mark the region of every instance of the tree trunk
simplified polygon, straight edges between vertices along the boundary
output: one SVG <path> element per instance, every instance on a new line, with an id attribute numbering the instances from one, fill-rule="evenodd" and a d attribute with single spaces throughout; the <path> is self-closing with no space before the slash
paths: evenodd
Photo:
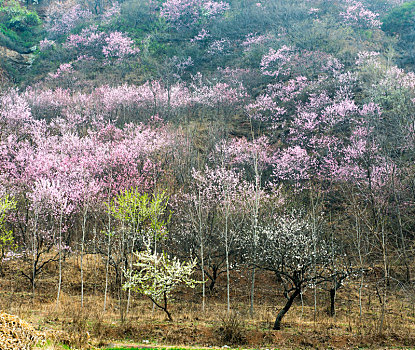
<path id="1" fill-rule="evenodd" d="M 335 288 L 331 288 L 330 291 L 330 316 L 333 317 L 335 316 L 335 304 L 336 290 Z"/>
<path id="2" fill-rule="evenodd" d="M 154 309 L 156 305 L 157 307 L 165 312 L 167 316 L 169 321 L 173 321 L 171 314 L 168 309 L 168 301 L 166 293 L 164 291 L 163 300 L 163 304 L 160 303 L 155 300 L 149 296 L 149 299 L 152 301 L 153 305 L 153 309 Z"/>
<path id="3" fill-rule="evenodd" d="M 252 269 L 251 276 L 251 283 L 250 300 L 250 317 L 253 318 L 254 314 L 254 300 L 255 282 L 255 274 L 256 270 L 254 266 Z"/>
<path id="4" fill-rule="evenodd" d="M 226 215 L 225 224 L 225 244 L 226 264 L 227 284 L 227 314 L 230 314 L 230 274 L 229 255 L 228 236 L 228 218 Z"/>
<path id="5" fill-rule="evenodd" d="M 167 306 L 167 296 L 165 292 L 164 294 L 164 306 L 163 310 L 164 310 L 168 317 L 169 322 L 170 321 L 173 321 L 173 319 L 170 312 L 168 311 Z"/>
<path id="6" fill-rule="evenodd" d="M 63 213 L 64 207 L 62 207 L 59 222 L 59 276 L 58 287 L 56 303 L 56 307 L 58 307 L 59 303 L 62 285 L 62 227 Z M 66 207 L 66 200 L 64 206 Z"/>
<path id="7" fill-rule="evenodd" d="M 258 222 L 260 203 L 260 199 L 259 197 L 261 189 L 261 178 L 258 167 L 258 154 L 256 151 L 254 154 L 254 160 L 255 182 L 255 199 L 253 211 L 253 253 L 251 258 L 255 264 L 255 260 L 257 252 L 258 235 L 257 231 L 258 227 Z M 251 279 L 250 304 L 250 317 L 253 318 L 254 316 L 254 305 L 255 283 L 255 277 L 256 269 L 254 264 L 252 268 Z M 254 133 L 252 130 L 252 137 L 254 141 Z M 251 125 L 251 131 L 252 129 L 252 123 Z"/>
<path id="8" fill-rule="evenodd" d="M 293 293 L 289 298 L 287 301 L 287 302 L 283 308 L 278 314 L 275 321 L 274 325 L 273 330 L 280 330 L 281 321 L 282 319 L 289 310 L 292 305 L 293 302 L 297 296 L 301 293 L 301 289 L 300 288 L 296 288 Z"/>
<path id="9" fill-rule="evenodd" d="M 212 294 L 213 291 L 217 280 L 218 274 L 218 270 L 219 268 L 215 266 L 212 267 L 212 272 L 211 281 L 209 285 L 209 289 Z"/>
<path id="10" fill-rule="evenodd" d="M 199 188 L 198 195 L 198 203 L 197 201 L 198 209 L 199 228 L 200 246 L 201 267 L 202 277 L 202 310 L 203 314 L 205 312 L 206 292 L 206 286 L 204 266 L 204 238 L 203 234 L 202 217 L 201 196 L 200 190 Z"/>
<path id="11" fill-rule="evenodd" d="M 206 294 L 206 283 L 205 279 L 204 262 L 204 250 L 203 239 L 201 236 L 201 248 L 200 246 L 201 254 L 201 263 L 202 281 L 202 310 L 203 314 L 205 312 Z"/>
<path id="12" fill-rule="evenodd" d="M 216 283 L 216 279 L 212 279 L 209 285 L 209 291 L 212 293 L 214 289 Z"/>
<path id="13" fill-rule="evenodd" d="M 81 308 L 83 308 L 84 304 L 84 275 L 83 262 L 85 246 L 86 226 L 87 207 L 85 205 L 84 210 L 82 222 L 82 232 L 81 251 L 80 262 L 80 266 L 81 272 L 80 270 L 81 276 Z"/>
<path id="14" fill-rule="evenodd" d="M 108 239 L 108 243 L 107 256 L 106 267 L 105 282 L 104 301 L 103 311 L 105 312 L 106 311 L 107 301 L 108 286 L 109 272 L 110 251 L 111 241 L 111 235 L 109 232 Z"/>
<path id="15" fill-rule="evenodd" d="M 33 233 L 32 252 L 33 261 L 32 262 L 32 281 L 31 279 L 32 285 L 32 302 L 34 302 L 35 294 L 35 281 L 36 275 L 37 255 L 37 222 L 38 216 L 36 212 L 35 211 L 35 216 Z"/>
<path id="16" fill-rule="evenodd" d="M 134 243 L 135 237 L 134 235 L 132 239 L 131 250 L 131 258 L 129 263 L 129 267 L 130 271 L 132 271 L 133 265 L 133 261 Z M 131 296 L 131 288 L 128 288 L 127 302 L 126 311 L 126 315 L 127 317 L 130 308 Z M 133 229 L 134 234 L 136 231 L 135 226 Z M 123 240 L 125 239 L 123 236 Z M 128 257 L 127 255 L 127 259 L 128 261 Z"/>
<path id="17" fill-rule="evenodd" d="M 384 288 L 383 299 L 381 303 L 381 313 L 379 330 L 379 334 L 383 333 L 386 314 L 387 302 L 387 291 L 389 279 L 389 272 L 387 256 L 387 249 L 386 245 L 387 239 L 385 230 L 384 225 L 382 221 L 381 233 L 382 231 L 382 246 L 384 270 Z"/>

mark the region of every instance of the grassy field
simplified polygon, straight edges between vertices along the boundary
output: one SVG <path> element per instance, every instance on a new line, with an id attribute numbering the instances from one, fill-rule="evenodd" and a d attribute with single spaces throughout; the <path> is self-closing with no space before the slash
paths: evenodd
<path id="1" fill-rule="evenodd" d="M 175 295 L 175 301 L 170 305 L 174 321 L 169 323 L 163 312 L 153 308 L 150 301 L 137 295 L 133 295 L 129 314 L 121 321 L 117 294 L 115 289 L 107 301 L 107 310 L 103 312 L 103 294 L 104 286 L 95 280 L 92 269 L 88 271 L 95 284 L 87 284 L 84 305 L 81 309 L 76 266 L 74 261 L 74 267 L 65 269 L 63 292 L 58 306 L 56 306 L 56 282 L 53 269 L 49 274 L 45 272 L 38 284 L 38 293 L 34 298 L 19 275 L 0 277 L 0 304 L 5 312 L 16 315 L 30 322 L 38 330 L 45 332 L 48 340 L 47 350 L 80 349 L 110 349 L 122 346 L 126 349 L 137 348 L 180 350 L 190 346 L 199 349 L 228 347 L 254 349 L 292 349 L 315 348 L 327 349 L 372 348 L 415 348 L 415 302 L 406 294 L 398 290 L 389 293 L 384 331 L 379 335 L 379 323 L 381 306 L 375 292 L 367 288 L 362 300 L 362 315 L 359 314 L 358 283 L 351 281 L 338 292 L 335 317 L 328 317 L 329 293 L 321 289 L 317 295 L 317 312 L 314 312 L 313 289 L 307 290 L 302 299 L 296 300 L 284 319 L 281 331 L 272 331 L 272 325 L 277 312 L 284 304 L 285 300 L 273 276 L 262 273 L 258 275 L 254 318 L 249 316 L 249 287 L 248 274 L 243 271 L 232 274 L 232 314 L 226 315 L 226 306 L 223 302 L 226 291 L 225 280 L 219 280 L 216 291 L 208 296 L 205 312 L 201 311 L 201 297 L 200 290 L 181 291 Z"/>
<path id="2" fill-rule="evenodd" d="M 112 347 L 110 348 L 106 348 L 102 350 L 189 350 L 190 348 L 172 347 Z M 205 350 L 207 349 L 199 348 L 191 348 L 193 350 Z"/>
<path id="3" fill-rule="evenodd" d="M 106 348 L 102 350 L 189 350 L 189 348 L 171 347 L 112 347 L 110 348 Z M 194 350 L 206 350 L 204 349 L 200 349 L 194 348 Z"/>

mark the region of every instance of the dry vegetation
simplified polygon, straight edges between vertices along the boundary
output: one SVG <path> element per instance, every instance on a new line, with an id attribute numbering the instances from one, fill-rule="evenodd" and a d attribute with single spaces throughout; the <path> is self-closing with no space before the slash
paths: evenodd
<path id="1" fill-rule="evenodd" d="M 45 335 L 41 332 L 35 331 L 31 325 L 15 316 L 0 312 L 0 349 L 5 350 L 13 350 L 17 349 L 22 350 L 28 350 L 32 349 L 35 345 L 39 344 L 43 344 L 45 340 Z"/>
<path id="2" fill-rule="evenodd" d="M 303 306 L 299 298 L 285 317 L 282 331 L 271 331 L 277 309 L 285 302 L 272 275 L 261 273 L 258 278 L 255 314 L 254 318 L 249 318 L 249 284 L 244 271 L 234 271 L 232 277 L 232 299 L 233 311 L 231 315 L 226 315 L 226 305 L 220 301 L 225 291 L 225 281 L 219 281 L 216 292 L 209 296 L 205 313 L 201 311 L 199 290 L 178 292 L 172 308 L 174 322 L 168 322 L 162 312 L 152 308 L 150 301 L 134 295 L 131 311 L 124 322 L 120 321 L 119 306 L 115 291 L 109 300 L 107 312 L 103 313 L 103 277 L 103 269 L 98 259 L 88 256 L 87 293 L 84 309 L 80 305 L 79 263 L 71 259 L 66 262 L 63 290 L 59 306 L 56 306 L 56 287 L 55 266 L 51 265 L 44 272 L 37 286 L 38 293 L 33 299 L 28 284 L 18 273 L 18 266 L 9 264 L 1 281 L 0 301 L 3 311 L 16 315 L 30 322 L 38 330 L 46 333 L 49 348 L 59 349 L 66 345 L 76 348 L 102 347 L 118 342 L 144 343 L 183 346 L 224 346 L 296 348 L 343 348 L 366 347 L 376 348 L 395 347 L 415 347 L 415 313 L 413 295 L 402 288 L 391 287 L 387 308 L 386 327 L 382 335 L 378 331 L 381 306 L 374 285 L 369 281 L 363 297 L 363 313 L 360 319 L 356 284 L 352 281 L 338 292 L 337 313 L 335 317 L 328 317 L 329 294 L 323 290 L 318 291 L 318 313 L 314 313 L 314 294 L 310 288 L 303 296 Z"/>

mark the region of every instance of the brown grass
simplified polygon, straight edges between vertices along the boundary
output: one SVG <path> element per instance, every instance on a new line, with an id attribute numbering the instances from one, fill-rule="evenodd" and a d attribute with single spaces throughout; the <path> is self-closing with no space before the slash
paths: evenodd
<path id="1" fill-rule="evenodd" d="M 322 290 L 318 294 L 318 311 L 314 318 L 312 289 L 303 295 L 303 307 L 298 299 L 283 320 L 282 331 L 271 331 L 276 312 L 285 302 L 280 293 L 279 287 L 270 275 L 261 272 L 257 281 L 255 317 L 251 319 L 248 312 L 249 304 L 249 289 L 248 274 L 243 271 L 232 273 L 232 315 L 226 315 L 224 279 L 218 282 L 217 291 L 207 299 L 206 311 L 202 313 L 200 290 L 184 290 L 178 292 L 171 308 L 174 321 L 168 323 L 163 312 L 153 308 L 149 300 L 136 295 L 132 299 L 131 311 L 124 322 L 120 322 L 119 306 L 115 289 L 112 285 L 107 311 L 103 312 L 104 270 L 98 258 L 89 256 L 86 260 L 86 291 L 84 309 L 80 305 L 79 262 L 74 259 L 65 262 L 63 290 L 58 308 L 56 305 L 56 266 L 52 265 L 44 272 L 38 283 L 37 293 L 33 299 L 28 284 L 19 274 L 17 265 L 7 267 L 5 277 L 0 280 L 0 304 L 3 310 L 29 321 L 39 330 L 46 331 L 50 340 L 49 349 L 60 349 L 61 344 L 71 345 L 79 349 L 110 344 L 120 340 L 141 343 L 146 340 L 152 343 L 181 346 L 188 345 L 203 346 L 242 345 L 246 347 L 311 348 L 335 348 L 342 349 L 358 347 L 383 348 L 388 347 L 415 347 L 415 320 L 413 295 L 400 289 L 390 290 L 384 332 L 379 335 L 379 321 L 381 306 L 371 283 L 364 291 L 362 319 L 359 314 L 357 283 L 351 282 L 338 292 L 336 317 L 328 317 L 328 293 Z"/>

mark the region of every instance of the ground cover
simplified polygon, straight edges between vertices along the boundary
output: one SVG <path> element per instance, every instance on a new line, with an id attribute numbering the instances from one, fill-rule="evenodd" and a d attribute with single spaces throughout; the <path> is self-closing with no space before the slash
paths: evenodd
<path id="1" fill-rule="evenodd" d="M 274 276 L 262 272 L 258 277 L 258 289 L 254 317 L 249 317 L 249 282 L 244 271 L 232 273 L 232 309 L 230 317 L 226 315 L 226 303 L 222 302 L 226 289 L 226 281 L 219 279 L 215 292 L 210 294 L 203 313 L 200 304 L 200 290 L 181 290 L 177 292 L 171 310 L 175 321 L 168 321 L 162 311 L 153 308 L 150 301 L 137 295 L 132 296 L 130 311 L 121 322 L 116 290 L 108 298 L 106 312 L 102 310 L 104 285 L 97 280 L 96 284 L 87 284 L 83 309 L 80 302 L 79 281 L 75 276 L 76 261 L 69 260 L 65 275 L 60 305 L 56 306 L 56 282 L 53 277 L 55 266 L 50 267 L 39 281 L 38 288 L 39 294 L 34 297 L 26 289 L 19 276 L 10 276 L 6 268 L 4 277 L 0 279 L 0 304 L 10 314 L 16 315 L 32 324 L 35 329 L 44 332 L 49 340 L 43 349 L 51 350 L 78 349 L 109 349 L 119 346 L 125 349 L 137 348 L 158 349 L 173 345 L 175 350 L 192 346 L 198 349 L 230 347 L 234 348 L 263 349 L 327 348 L 340 349 L 361 347 L 372 348 L 413 348 L 415 344 L 415 320 L 414 305 L 404 293 L 397 292 L 390 296 L 384 334 L 380 335 L 377 329 L 381 307 L 375 292 L 363 294 L 362 317 L 359 316 L 358 295 L 353 281 L 338 291 L 336 314 L 333 318 L 328 315 L 329 294 L 323 290 L 317 294 L 318 312 L 314 314 L 313 289 L 308 289 L 301 299 L 295 301 L 280 331 L 273 331 L 272 326 L 276 313 L 284 304 L 285 300 L 277 291 Z M 93 274 L 92 261 L 88 260 L 88 274 Z"/>
<path id="2" fill-rule="evenodd" d="M 104 349 L 106 350 L 189 350 L 189 348 L 177 347 L 113 347 L 109 348 Z M 192 348 L 192 350 L 204 350 L 206 349 L 198 348 Z"/>

